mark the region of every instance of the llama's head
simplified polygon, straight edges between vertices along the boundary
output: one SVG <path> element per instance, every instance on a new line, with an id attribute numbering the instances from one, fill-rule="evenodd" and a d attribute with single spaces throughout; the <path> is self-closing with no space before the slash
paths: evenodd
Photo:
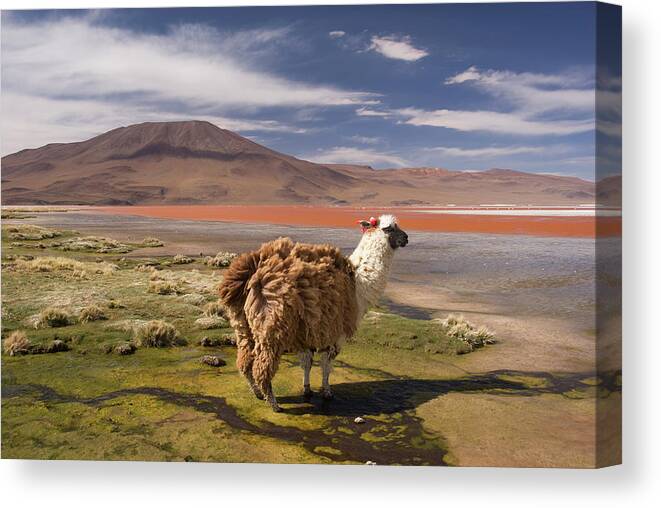
<path id="1" fill-rule="evenodd" d="M 382 215 L 377 219 L 372 217 L 368 220 L 362 220 L 358 221 L 364 234 L 376 235 L 383 238 L 393 250 L 401 247 L 405 247 L 408 243 L 408 236 L 406 232 L 400 228 L 394 215 Z"/>

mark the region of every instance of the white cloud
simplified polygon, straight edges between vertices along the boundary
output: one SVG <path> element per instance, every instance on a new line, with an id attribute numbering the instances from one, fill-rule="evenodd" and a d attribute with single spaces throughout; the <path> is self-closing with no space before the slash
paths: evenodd
<path id="1" fill-rule="evenodd" d="M 254 62 L 262 49 L 278 44 L 286 44 L 288 29 L 223 33 L 200 25 L 185 25 L 172 28 L 164 34 L 146 34 L 96 24 L 94 17 L 60 18 L 28 23 L 3 15 L 2 34 L 2 134 L 4 151 L 35 145 L 35 137 L 29 133 L 49 130 L 50 141 L 82 135 L 86 132 L 98 132 L 118 124 L 107 125 L 111 120 L 144 121 L 153 116 L 197 118 L 212 117 L 220 119 L 224 124 L 256 130 L 278 130 L 280 125 L 266 117 L 258 121 L 234 119 L 238 116 L 252 116 L 266 108 L 290 108 L 346 106 L 374 103 L 374 95 L 366 92 L 343 90 L 333 86 L 315 85 L 289 79 L 258 69 Z M 27 109 L 12 107 L 11 102 L 19 95 L 25 99 L 21 103 Z M 28 118 L 41 117 L 43 124 L 28 124 Z M 25 125 L 23 138 L 13 127 L 18 124 Z M 38 102 L 45 110 L 32 111 Z"/>
<path id="2" fill-rule="evenodd" d="M 445 109 L 428 111 L 412 108 L 397 109 L 393 111 L 404 118 L 403 123 L 419 126 L 427 126 L 442 127 L 466 132 L 473 131 L 483 131 L 504 134 L 529 135 L 566 135 L 589 131 L 595 129 L 594 120 L 590 119 L 572 120 L 536 120 L 528 118 L 527 114 L 519 112 L 505 113 L 490 111 L 479 111 L 449 110 Z"/>
<path id="3" fill-rule="evenodd" d="M 540 113 L 548 111 L 566 110 L 575 111 L 593 111 L 595 103 L 594 73 L 584 70 L 575 70 L 560 74 L 520 73 L 493 70 L 481 71 L 476 66 L 471 66 L 466 70 L 445 80 L 445 85 L 452 85 L 469 83 L 477 87 L 485 93 L 504 100 L 509 104 L 524 110 L 529 113 Z"/>
<path id="4" fill-rule="evenodd" d="M 488 146 L 490 147 L 478 148 L 444 147 L 436 147 L 427 149 L 427 151 L 437 151 L 450 157 L 465 158 L 469 158 L 473 159 L 480 158 L 487 158 L 545 152 L 548 148 L 539 146 Z"/>
<path id="5" fill-rule="evenodd" d="M 355 110 L 356 116 L 375 117 L 388 117 L 392 116 L 390 112 L 372 110 L 365 107 L 362 107 Z"/>
<path id="6" fill-rule="evenodd" d="M 310 155 L 301 157 L 305 159 L 320 163 L 357 164 L 361 164 L 377 166 L 380 165 L 397 166 L 401 167 L 409 165 L 408 161 L 396 155 L 380 152 L 370 149 L 339 146 Z"/>
<path id="7" fill-rule="evenodd" d="M 445 84 L 460 84 L 469 81 L 474 80 L 479 78 L 480 74 L 475 66 L 470 66 L 467 70 L 460 73 L 445 80 Z"/>
<path id="8" fill-rule="evenodd" d="M 371 44 L 368 49 L 379 53 L 388 58 L 402 60 L 412 62 L 420 59 L 430 54 L 425 50 L 414 47 L 410 36 L 399 36 L 391 35 L 382 37 L 376 36 L 372 36 L 371 40 Z"/>
<path id="9" fill-rule="evenodd" d="M 332 30 L 334 31 L 330 31 L 328 35 L 332 38 L 340 38 L 346 35 L 346 32 L 341 30 Z"/>
<path id="10" fill-rule="evenodd" d="M 378 144 L 383 141 L 381 140 L 383 139 L 376 137 L 375 137 L 355 135 L 348 138 L 357 143 L 373 145 Z"/>
<path id="11" fill-rule="evenodd" d="M 411 107 L 376 112 L 362 107 L 355 111 L 358 116 L 398 116 L 400 122 L 410 125 L 440 127 L 466 132 L 478 131 L 509 135 L 537 136 L 544 135 L 561 136 L 593 131 L 595 127 L 594 113 L 595 99 L 594 76 L 587 70 L 574 70 L 559 74 L 516 73 L 508 71 L 482 71 L 473 66 L 445 80 L 445 85 L 472 85 L 483 93 L 496 99 L 502 110 L 457 110 L 447 109 L 425 110 Z M 604 124 L 604 130 L 614 131 L 612 127 Z"/>

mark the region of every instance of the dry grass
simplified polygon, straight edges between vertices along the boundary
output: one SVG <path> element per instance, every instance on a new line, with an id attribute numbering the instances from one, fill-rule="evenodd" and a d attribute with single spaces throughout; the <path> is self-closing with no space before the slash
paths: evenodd
<path id="1" fill-rule="evenodd" d="M 4 219 L 24 219 L 37 217 L 34 215 L 30 215 L 14 210 L 2 210 L 1 214 L 1 218 Z"/>
<path id="2" fill-rule="evenodd" d="M 447 318 L 441 321 L 441 325 L 446 328 L 447 335 L 462 341 L 468 345 L 472 349 L 495 343 L 495 339 L 494 335 L 489 329 L 484 326 L 476 327 L 471 323 L 465 319 L 463 315 L 458 315 L 450 314 Z"/>
<path id="3" fill-rule="evenodd" d="M 96 274 L 109 275 L 118 269 L 117 265 L 104 262 L 98 263 L 83 262 L 63 257 L 39 257 L 31 260 L 17 259 L 13 267 L 18 271 L 35 272 L 56 272 L 60 271 L 71 272 L 75 277 L 84 278 L 90 275 Z"/>
<path id="4" fill-rule="evenodd" d="M 37 316 L 35 323 L 35 328 L 42 328 L 53 327 L 51 328 L 68 326 L 72 322 L 71 315 L 64 309 L 49 307 L 42 310 Z"/>
<path id="5" fill-rule="evenodd" d="M 150 281 L 148 290 L 149 292 L 161 295 L 177 294 L 181 292 L 181 288 L 177 284 L 170 281 L 157 280 Z"/>
<path id="6" fill-rule="evenodd" d="M 171 324 L 161 320 L 152 320 L 136 328 L 134 337 L 137 344 L 142 347 L 168 347 L 178 342 L 179 335 L 175 327 Z"/>
<path id="7" fill-rule="evenodd" d="M 153 237 L 147 237 L 145 238 L 144 238 L 141 244 L 144 247 L 160 247 L 164 245 L 164 244 L 160 239 Z"/>
<path id="8" fill-rule="evenodd" d="M 130 246 L 113 239 L 102 237 L 88 236 L 86 237 L 79 237 L 67 239 L 57 243 L 54 247 L 60 250 L 67 251 L 77 251 L 103 253 L 127 253 L 134 249 Z"/>
<path id="9" fill-rule="evenodd" d="M 31 343 L 24 331 L 16 330 L 11 333 L 4 341 L 4 353 L 10 356 L 15 356 L 29 353 Z"/>
<path id="10" fill-rule="evenodd" d="M 192 293 L 190 294 L 186 294 L 181 297 L 181 301 L 187 304 L 197 306 L 204 304 L 207 301 L 204 295 L 197 293 Z"/>
<path id="11" fill-rule="evenodd" d="M 148 273 L 150 273 L 149 280 L 153 281 L 162 280 L 163 280 L 159 271 L 151 266 L 152 270 L 144 270 Z"/>
<path id="12" fill-rule="evenodd" d="M 205 260 L 205 264 L 209 266 L 216 267 L 225 267 L 229 266 L 234 259 L 239 255 L 235 253 L 222 251 L 217 253 L 215 257 L 207 257 Z"/>
<path id="13" fill-rule="evenodd" d="M 172 264 L 189 264 L 194 262 L 194 259 L 190 257 L 180 254 L 178 254 L 173 257 Z"/>
<path id="14" fill-rule="evenodd" d="M 226 319 L 227 317 L 226 311 L 224 306 L 219 300 L 210 302 L 205 305 L 203 310 L 204 316 L 209 317 L 221 317 Z"/>
<path id="15" fill-rule="evenodd" d="M 94 321 L 104 320 L 108 319 L 104 311 L 99 305 L 94 304 L 81 308 L 79 315 L 79 319 L 81 323 L 86 323 Z"/>
<path id="16" fill-rule="evenodd" d="M 178 294 L 191 292 L 207 294 L 214 294 L 217 292 L 216 288 L 219 278 L 210 273 L 203 273 L 194 269 L 186 271 L 176 271 L 168 270 L 152 271 L 150 277 L 152 281 L 156 282 L 160 281 L 172 284 L 176 289 Z"/>
<path id="17" fill-rule="evenodd" d="M 228 321 L 222 317 L 216 316 L 208 317 L 204 316 L 199 318 L 195 321 L 195 326 L 199 329 L 205 330 L 212 329 L 222 328 L 228 326 Z"/>
<path id="18" fill-rule="evenodd" d="M 134 335 L 136 334 L 138 329 L 145 325 L 149 321 L 138 319 L 125 319 L 123 320 L 113 321 L 104 326 L 105 328 L 111 330 L 119 330 L 132 333 Z"/>
<path id="19" fill-rule="evenodd" d="M 447 328 L 449 328 L 455 325 L 465 323 L 467 322 L 463 315 L 449 314 L 445 319 L 441 321 L 441 325 Z"/>
<path id="20" fill-rule="evenodd" d="M 137 265 L 134 268 L 135 271 L 142 272 L 146 272 L 148 273 L 157 271 L 153 264 L 142 263 Z"/>
<path id="21" fill-rule="evenodd" d="M 40 240 L 58 237 L 62 235 L 62 232 L 34 225 L 23 224 L 19 225 L 13 225 L 8 227 L 7 230 L 9 239 L 14 240 L 27 240 L 31 241 L 36 240 Z"/>

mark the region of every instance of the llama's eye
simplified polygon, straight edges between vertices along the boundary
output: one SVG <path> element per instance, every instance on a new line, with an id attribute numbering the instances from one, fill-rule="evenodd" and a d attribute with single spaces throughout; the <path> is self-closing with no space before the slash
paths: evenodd
<path id="1" fill-rule="evenodd" d="M 383 231 L 387 233 L 393 232 L 394 230 L 393 226 L 388 226 L 384 228 L 383 227 Z"/>

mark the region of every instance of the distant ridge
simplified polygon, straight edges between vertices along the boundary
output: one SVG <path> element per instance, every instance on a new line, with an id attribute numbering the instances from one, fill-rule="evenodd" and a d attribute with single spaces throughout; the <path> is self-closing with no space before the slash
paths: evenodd
<path id="1" fill-rule="evenodd" d="M 143 123 L 115 129 L 83 142 L 50 144 L 36 149 L 26 149 L 2 158 L 2 205 L 31 204 L 67 205 L 258 204 L 364 205 L 471 205 L 487 202 L 572 205 L 595 201 L 595 184 L 577 178 L 527 173 L 504 169 L 493 169 L 481 172 L 464 172 L 435 168 L 414 168 L 375 170 L 367 166 L 343 164 L 317 164 L 277 152 L 205 121 Z M 612 182 L 606 191 L 610 195 L 617 195 Z M 601 196 L 600 201 L 612 198 Z"/>

